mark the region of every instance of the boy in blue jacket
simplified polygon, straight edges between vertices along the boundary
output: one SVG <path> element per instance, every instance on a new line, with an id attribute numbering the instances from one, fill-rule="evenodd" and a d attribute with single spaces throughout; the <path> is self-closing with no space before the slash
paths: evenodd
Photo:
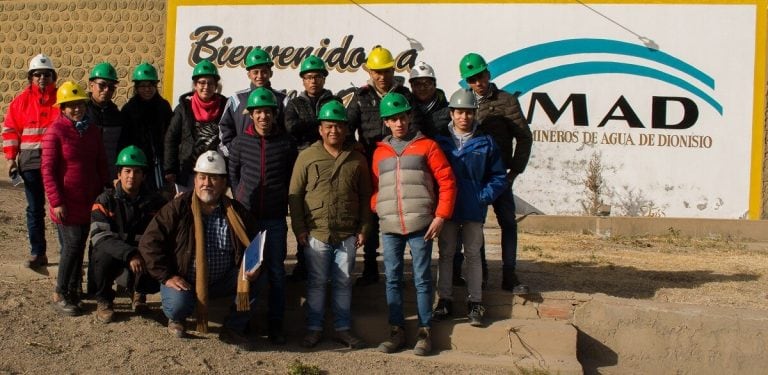
<path id="1" fill-rule="evenodd" d="M 487 208 L 508 186 L 506 173 L 498 147 L 490 136 L 478 131 L 475 117 L 477 106 L 476 97 L 470 90 L 460 89 L 451 96 L 449 105 L 452 122 L 448 125 L 450 136 L 438 136 L 436 140 L 448 158 L 456 178 L 457 196 L 452 219 L 445 222 L 444 227 L 440 232 L 438 241 L 439 253 L 439 268 L 437 288 L 439 300 L 433 314 L 433 319 L 439 320 L 447 318 L 452 314 L 452 288 L 453 260 L 459 234 L 465 251 L 467 287 L 467 307 L 469 323 L 473 326 L 483 326 L 484 308 L 482 304 L 482 272 L 480 250 L 484 242 L 483 227 L 487 213 Z"/>

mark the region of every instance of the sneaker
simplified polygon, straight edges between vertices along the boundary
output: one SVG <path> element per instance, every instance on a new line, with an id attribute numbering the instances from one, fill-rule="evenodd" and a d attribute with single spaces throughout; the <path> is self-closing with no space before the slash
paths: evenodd
<path id="1" fill-rule="evenodd" d="M 105 324 L 112 322 L 114 315 L 114 311 L 113 306 L 111 302 L 103 301 L 97 301 L 96 316 L 97 320 Z"/>
<path id="2" fill-rule="evenodd" d="M 320 342 L 322 338 L 322 331 L 313 330 L 309 330 L 302 340 L 301 345 L 306 348 L 312 348 L 316 346 Z"/>
<path id="3" fill-rule="evenodd" d="M 366 347 L 368 345 L 364 341 L 359 338 L 352 333 L 351 330 L 342 330 L 336 332 L 335 340 L 345 345 L 350 349 L 361 349 Z"/>
<path id="4" fill-rule="evenodd" d="M 528 286 L 524 284 L 520 283 L 513 268 L 506 268 L 506 266 L 503 270 L 502 279 L 502 284 L 501 286 L 503 290 L 509 291 L 516 295 L 520 295 L 529 294 L 530 291 Z"/>
<path id="5" fill-rule="evenodd" d="M 146 302 L 146 295 L 138 292 L 134 292 L 132 296 L 132 308 L 135 313 L 141 315 L 148 313 L 150 311 L 149 307 Z"/>
<path id="6" fill-rule="evenodd" d="M 243 333 L 238 332 L 232 329 L 226 327 L 222 327 L 219 334 L 219 340 L 225 343 L 232 345 L 236 347 L 242 351 L 251 351 L 255 350 L 253 341 L 249 337 Z"/>
<path id="7" fill-rule="evenodd" d="M 481 303 L 477 302 L 468 302 L 468 308 L 467 306 L 468 313 L 467 315 L 470 325 L 476 327 L 480 327 L 484 326 L 483 318 L 485 309 Z"/>
<path id="8" fill-rule="evenodd" d="M 452 314 L 452 301 L 447 299 L 439 298 L 437 305 L 433 311 L 433 317 L 432 315 L 433 320 L 438 321 L 445 320 L 450 318 Z"/>
<path id="9" fill-rule="evenodd" d="M 417 336 L 417 342 L 414 348 L 414 355 L 421 356 L 425 356 L 430 354 L 432 350 L 430 328 L 426 327 L 420 327 Z"/>
<path id="10" fill-rule="evenodd" d="M 179 321 L 169 320 L 168 322 L 168 326 L 167 328 L 168 332 L 177 338 L 182 338 L 186 337 L 186 329 L 184 323 Z"/>
<path id="11" fill-rule="evenodd" d="M 391 326 L 389 339 L 378 346 L 377 350 L 384 353 L 393 353 L 400 350 L 404 348 L 406 343 L 404 329 L 398 326 Z"/>
<path id="12" fill-rule="evenodd" d="M 55 310 L 60 314 L 66 316 L 77 316 L 80 311 L 77 306 L 73 304 L 63 295 L 58 293 L 54 293 L 52 299 L 52 305 Z"/>
<path id="13" fill-rule="evenodd" d="M 31 255 L 25 262 L 24 266 L 27 268 L 33 269 L 40 268 L 44 267 L 48 265 L 48 260 L 46 255 Z"/>

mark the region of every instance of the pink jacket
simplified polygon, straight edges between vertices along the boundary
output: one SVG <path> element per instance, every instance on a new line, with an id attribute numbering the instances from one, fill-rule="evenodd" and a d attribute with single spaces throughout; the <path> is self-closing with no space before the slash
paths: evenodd
<path id="1" fill-rule="evenodd" d="M 90 223 L 90 213 L 94 201 L 108 183 L 106 156 L 99 128 L 92 123 L 81 137 L 71 120 L 62 115 L 53 122 L 43 136 L 43 146 L 41 171 L 47 198 L 49 203 L 51 219 L 56 223 L 69 225 L 86 225 Z M 67 215 L 62 223 L 53 215 L 53 207 L 65 206 Z"/>

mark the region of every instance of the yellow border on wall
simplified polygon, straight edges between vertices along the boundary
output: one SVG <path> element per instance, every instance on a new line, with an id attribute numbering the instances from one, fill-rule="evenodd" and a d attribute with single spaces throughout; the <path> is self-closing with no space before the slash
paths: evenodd
<path id="1" fill-rule="evenodd" d="M 764 134 L 766 82 L 766 45 L 768 28 L 766 24 L 768 17 L 768 0 L 719 0 L 686 0 L 678 1 L 672 0 L 642 1 L 632 0 L 589 0 L 583 2 L 589 4 L 627 4 L 650 5 L 673 4 L 708 5 L 735 5 L 754 4 L 756 8 L 756 24 L 753 107 L 753 128 L 750 176 L 749 206 L 748 218 L 752 220 L 760 219 L 762 211 L 763 182 Z M 177 6 L 244 5 L 311 5 L 334 4 L 355 4 L 350 1 L 330 0 L 275 0 L 271 1 L 249 0 L 168 0 L 167 8 L 165 66 L 163 91 L 166 99 L 173 101 L 173 86 L 175 51 Z M 574 0 L 517 0 L 503 1 L 444 0 L 429 2 L 450 4 L 469 3 L 565 4 L 579 4 Z M 416 1 L 381 0 L 377 1 L 355 0 L 361 4 L 424 4 Z"/>

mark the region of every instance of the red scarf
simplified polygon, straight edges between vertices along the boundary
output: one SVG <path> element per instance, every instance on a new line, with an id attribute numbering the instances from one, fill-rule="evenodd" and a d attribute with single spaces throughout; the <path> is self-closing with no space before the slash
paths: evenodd
<path id="1" fill-rule="evenodd" d="M 205 102 L 199 98 L 198 94 L 195 92 L 192 97 L 191 104 L 192 110 L 196 121 L 204 123 L 217 121 L 221 113 L 221 103 L 222 97 L 217 95 L 212 100 Z"/>

